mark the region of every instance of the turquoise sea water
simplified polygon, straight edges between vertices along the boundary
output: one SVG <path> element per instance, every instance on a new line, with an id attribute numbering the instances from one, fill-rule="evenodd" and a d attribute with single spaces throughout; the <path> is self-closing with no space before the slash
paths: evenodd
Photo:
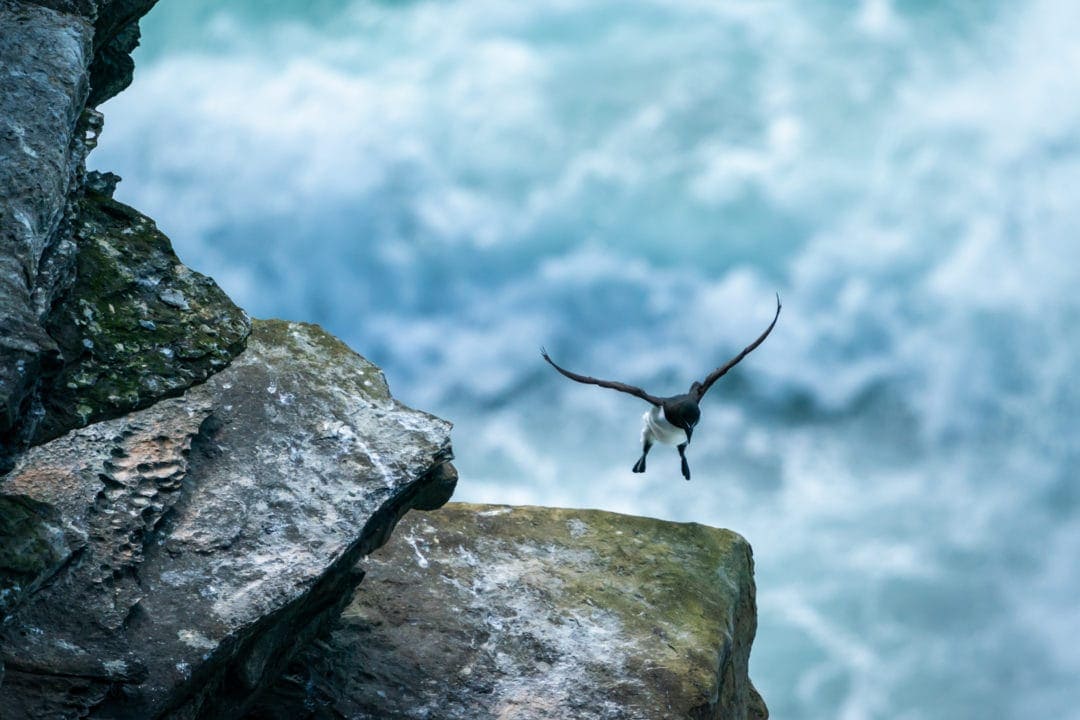
<path id="1" fill-rule="evenodd" d="M 156 218 L 187 263 L 213 276 L 251 313 L 320 322 L 383 367 L 398 398 L 454 420 L 460 499 L 595 507 L 728 527 L 746 535 L 756 550 L 760 622 L 750 668 L 776 719 L 1080 718 L 1080 439 L 1080 391 L 1073 377 L 1080 361 L 1080 5 L 1067 0 L 1027 2 L 578 1 L 308 2 L 166 0 L 146 20 L 134 86 L 104 107 L 107 129 L 90 165 L 123 175 L 117 196 Z M 643 402 L 568 382 L 541 363 L 539 345 L 568 367 L 673 394 L 733 354 L 769 323 L 777 289 L 785 308 L 770 340 L 712 390 L 688 454 L 695 479 L 683 482 L 674 450 L 656 448 L 645 475 L 633 475 Z"/>

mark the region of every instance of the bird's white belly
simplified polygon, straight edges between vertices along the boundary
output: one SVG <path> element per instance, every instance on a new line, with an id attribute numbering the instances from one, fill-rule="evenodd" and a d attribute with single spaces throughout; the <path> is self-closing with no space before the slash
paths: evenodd
<path id="1" fill-rule="evenodd" d="M 644 426 L 642 432 L 642 442 L 658 442 L 670 445 L 678 445 L 687 442 L 686 431 L 673 425 L 664 418 L 662 408 L 654 406 L 643 415 Z"/>

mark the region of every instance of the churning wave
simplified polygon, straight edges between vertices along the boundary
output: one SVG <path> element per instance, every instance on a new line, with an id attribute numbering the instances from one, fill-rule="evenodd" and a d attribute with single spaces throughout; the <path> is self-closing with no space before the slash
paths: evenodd
<path id="1" fill-rule="evenodd" d="M 1080 674 L 1080 568 L 1079 442 L 1071 425 L 1080 414 L 1078 319 L 1080 143 L 1080 7 L 1073 3 L 846 3 L 657 1 L 314 3 L 304 15 L 291 6 L 200 1 L 156 8 L 147 20 L 136 84 L 106 106 L 107 130 L 90 164 L 124 176 L 117 196 L 156 218 L 188 263 L 212 275 L 250 312 L 320 322 L 384 367 L 397 397 L 455 420 L 461 499 L 596 507 L 732 527 L 756 547 L 761 619 L 751 672 L 776 718 L 1078 718 L 1074 682 Z M 563 365 L 673 394 L 737 351 L 768 323 L 778 289 L 785 309 L 771 338 L 711 392 L 689 454 L 695 480 L 682 482 L 675 452 L 654 451 L 646 475 L 633 475 L 641 410 L 635 399 L 565 382 L 538 359 L 543 343 Z"/>

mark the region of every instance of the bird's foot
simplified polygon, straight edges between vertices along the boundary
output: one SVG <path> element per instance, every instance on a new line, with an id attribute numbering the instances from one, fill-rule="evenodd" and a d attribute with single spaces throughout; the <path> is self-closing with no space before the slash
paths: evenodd
<path id="1" fill-rule="evenodd" d="M 644 473 L 646 469 L 646 461 L 643 455 L 635 464 L 632 469 L 632 472 L 637 473 Z"/>
<path id="2" fill-rule="evenodd" d="M 685 458 L 682 461 L 682 467 L 681 465 L 682 474 L 686 481 L 690 481 L 691 476 L 688 464 Z"/>

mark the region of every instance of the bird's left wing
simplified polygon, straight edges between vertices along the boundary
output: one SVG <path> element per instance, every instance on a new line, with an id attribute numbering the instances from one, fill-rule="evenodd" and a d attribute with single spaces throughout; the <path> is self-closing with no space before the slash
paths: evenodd
<path id="1" fill-rule="evenodd" d="M 663 403 L 662 399 L 649 394 L 642 389 L 638 387 L 615 381 L 608 381 L 582 375 L 566 370 L 555 363 L 550 357 L 545 349 L 541 348 L 541 353 L 544 359 L 563 375 L 579 383 L 591 384 L 616 390 L 636 396 L 654 405 L 659 406 Z"/>

